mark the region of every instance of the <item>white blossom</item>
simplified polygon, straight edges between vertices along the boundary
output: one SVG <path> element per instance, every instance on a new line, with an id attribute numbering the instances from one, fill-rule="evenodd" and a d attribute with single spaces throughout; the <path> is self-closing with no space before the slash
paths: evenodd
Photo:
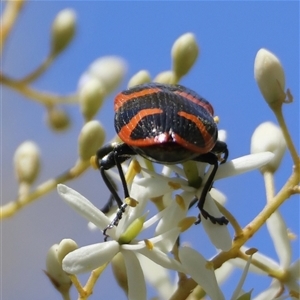
<path id="1" fill-rule="evenodd" d="M 179 262 L 169 255 L 179 235 L 183 230 L 180 225 L 182 220 L 187 220 L 186 215 L 190 205 L 196 195 L 200 195 L 211 170 L 211 166 L 206 172 L 207 163 L 194 163 L 198 166 L 199 176 L 203 178 L 201 186 L 197 189 L 189 186 L 188 180 L 184 178 L 184 169 L 178 165 L 165 166 L 161 175 L 142 167 L 142 173 L 146 177 L 135 177 L 129 188 L 130 197 L 138 201 L 138 205 L 134 207 L 127 207 L 118 225 L 106 231 L 111 240 L 82 247 L 68 254 L 63 260 L 63 268 L 65 272 L 75 274 L 90 271 L 110 262 L 116 254 L 121 253 L 124 258 L 128 280 L 128 299 L 146 299 L 146 287 L 143 272 L 139 258 L 141 255 L 146 257 L 151 261 L 166 269 L 182 272 L 187 270 L 186 266 L 182 266 Z M 80 214 L 102 231 L 110 224 L 111 220 L 88 200 L 80 194 L 67 186 L 60 184 L 57 191 L 67 203 Z M 260 167 L 273 158 L 273 153 L 259 153 L 235 159 L 219 166 L 216 176 L 217 179 L 240 174 Z M 202 223 L 213 244 L 218 249 L 229 249 L 231 245 L 231 238 L 226 225 L 220 226 L 202 218 Z M 146 221 L 147 213 L 145 207 L 149 198 L 163 197 L 166 208 Z M 217 291 L 218 285 L 215 278 L 212 282 L 213 275 L 209 275 L 212 271 L 206 268 L 197 276 L 208 278 L 202 282 L 204 290 L 209 294 L 213 290 Z M 221 216 L 212 198 L 219 194 L 214 191 L 208 193 L 205 208 L 208 212 L 217 217 Z M 157 222 L 154 236 L 144 240 L 139 240 L 138 236 L 140 232 L 145 230 Z M 169 177 L 174 171 L 178 176 Z"/>
<path id="2" fill-rule="evenodd" d="M 72 274 L 77 274 L 90 271 L 110 262 L 117 253 L 121 253 L 123 255 L 126 267 L 129 289 L 128 299 L 135 299 L 139 300 L 146 299 L 146 288 L 143 273 L 137 255 L 139 253 L 167 269 L 173 269 L 178 271 L 182 271 L 181 266 L 178 262 L 156 247 L 156 243 L 163 243 L 164 239 L 169 240 L 171 235 L 174 243 L 181 231 L 179 227 L 173 228 L 164 234 L 155 236 L 146 241 L 133 239 L 127 243 L 120 242 L 126 235 L 126 231 L 131 224 L 129 220 L 138 220 L 144 216 L 139 214 L 140 210 L 129 208 L 128 213 L 123 217 L 118 226 L 109 230 L 109 234 L 112 240 L 106 242 L 94 244 L 82 247 L 68 254 L 63 260 L 63 268 L 65 272 Z M 110 219 L 106 216 L 88 200 L 77 192 L 61 183 L 58 187 L 58 192 L 67 203 L 81 215 L 94 224 L 102 231 L 111 223 Z M 163 213 L 156 215 L 143 224 L 143 229 L 145 229 L 160 218 Z M 143 193 L 138 201 L 143 202 L 144 198 L 147 193 Z"/>

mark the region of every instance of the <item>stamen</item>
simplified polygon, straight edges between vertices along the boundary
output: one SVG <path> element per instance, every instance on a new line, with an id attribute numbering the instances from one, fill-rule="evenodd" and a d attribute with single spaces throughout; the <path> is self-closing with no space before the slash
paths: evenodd
<path id="1" fill-rule="evenodd" d="M 183 232 L 190 228 L 193 224 L 194 225 L 197 220 L 197 218 L 195 217 L 187 217 L 183 219 L 178 223 L 178 227 L 179 227 L 181 232 Z"/>
<path id="2" fill-rule="evenodd" d="M 251 256 L 257 252 L 259 251 L 255 248 L 251 248 L 247 250 L 246 249 L 245 254 Z"/>
<path id="3" fill-rule="evenodd" d="M 214 116 L 214 120 L 216 124 L 218 124 L 220 120 L 218 116 Z"/>
<path id="4" fill-rule="evenodd" d="M 128 169 L 126 173 L 125 177 L 127 184 L 131 184 L 135 176 L 141 171 L 141 167 L 137 160 L 133 159 L 129 165 Z"/>
<path id="5" fill-rule="evenodd" d="M 126 197 L 128 198 L 125 198 L 124 202 L 129 206 L 132 207 L 136 207 L 139 202 L 136 200 L 130 197 Z"/>
<path id="6" fill-rule="evenodd" d="M 150 240 L 146 239 L 144 241 L 146 246 L 149 250 L 153 250 L 154 246 L 152 242 Z"/>
<path id="7" fill-rule="evenodd" d="M 172 181 L 168 182 L 168 184 L 172 189 L 177 190 L 181 188 L 181 184 L 176 182 L 170 182 Z"/>
<path id="8" fill-rule="evenodd" d="M 183 198 L 179 195 L 175 195 L 175 200 L 176 202 L 182 210 L 186 210 L 186 206 Z"/>

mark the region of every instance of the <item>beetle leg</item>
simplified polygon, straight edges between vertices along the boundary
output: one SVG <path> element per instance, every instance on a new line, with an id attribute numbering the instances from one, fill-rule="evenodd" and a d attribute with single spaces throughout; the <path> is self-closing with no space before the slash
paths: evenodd
<path id="1" fill-rule="evenodd" d="M 112 197 L 114 198 L 118 205 L 120 207 L 122 204 L 123 203 L 114 186 L 111 182 L 106 173 L 104 167 L 101 166 L 100 168 L 100 172 L 104 182 L 111 193 Z M 113 205 L 111 204 L 113 203 L 109 204 L 110 200 L 104 207 L 104 209 L 110 208 Z"/>
<path id="2" fill-rule="evenodd" d="M 122 163 L 136 153 L 126 144 L 119 144 L 115 145 L 110 145 L 100 149 L 97 151 L 97 155 L 98 163 L 99 167 L 103 180 L 110 191 L 111 192 L 111 196 L 107 204 L 103 207 L 102 212 L 108 212 L 112 205 L 113 199 L 117 202 L 119 208 L 117 212 L 115 217 L 109 225 L 104 229 L 103 233 L 105 237 L 104 240 L 106 241 L 108 237 L 106 233 L 108 229 L 110 229 L 118 225 L 127 206 L 127 204 L 123 202 L 118 194 L 115 186 L 112 181 L 106 173 L 106 169 L 107 170 L 115 166 L 117 167 L 121 181 L 123 186 L 125 198 L 129 197 L 128 189 L 121 163 Z"/>
<path id="3" fill-rule="evenodd" d="M 215 224 L 217 223 L 220 225 L 228 224 L 228 220 L 223 216 L 219 218 L 213 216 L 207 212 L 204 208 L 205 201 L 207 193 L 208 193 L 211 188 L 213 181 L 219 165 L 218 162 L 218 158 L 214 153 L 210 152 L 211 153 L 204 154 L 195 159 L 197 161 L 206 162 L 212 165 L 213 165 L 213 169 L 204 185 L 200 198 L 197 205 L 200 211 L 199 218 L 196 224 L 199 224 L 201 221 L 201 213 L 205 219 L 209 218 L 211 222 Z"/>
<path id="4" fill-rule="evenodd" d="M 226 162 L 228 157 L 229 153 L 227 146 L 227 144 L 226 143 L 221 141 L 217 141 L 214 147 L 211 151 L 212 152 L 216 154 L 223 154 L 222 160 L 221 163 L 222 164 Z"/>
<path id="5" fill-rule="evenodd" d="M 123 213 L 124 213 L 127 206 L 126 202 L 125 204 L 124 202 L 119 208 L 116 214 L 116 215 L 110 224 L 103 230 L 104 240 L 106 242 L 108 238 L 110 236 L 106 234 L 107 230 L 111 229 L 115 226 L 117 226 L 119 222 L 122 218 Z"/>

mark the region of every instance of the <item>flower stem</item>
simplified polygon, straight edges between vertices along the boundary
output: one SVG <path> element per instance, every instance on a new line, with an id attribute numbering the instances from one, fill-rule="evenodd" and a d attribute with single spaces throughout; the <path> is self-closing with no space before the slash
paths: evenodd
<path id="1" fill-rule="evenodd" d="M 27 97 L 36 101 L 37 102 L 46 106 L 53 106 L 59 103 L 76 103 L 76 94 L 71 94 L 66 96 L 62 96 L 45 92 L 41 92 L 34 89 L 33 89 L 25 84 L 21 81 L 17 81 L 10 78 L 5 75 L 0 73 L 0 83 L 1 83 Z"/>
<path id="2" fill-rule="evenodd" d="M 90 276 L 84 288 L 85 291 L 87 296 L 91 295 L 93 293 L 93 289 L 98 279 L 107 266 L 109 264 L 107 263 L 92 271 Z"/>
<path id="3" fill-rule="evenodd" d="M 284 118 L 283 115 L 282 110 L 282 106 L 278 107 L 272 108 L 275 115 L 283 133 L 287 146 L 290 152 L 295 166 L 297 166 L 299 163 L 300 159 L 298 155 L 292 139 L 291 137 Z"/>
<path id="4" fill-rule="evenodd" d="M 242 235 L 236 236 L 233 241 L 232 248 L 228 251 L 220 253 L 211 260 L 213 264 L 215 269 L 219 268 L 224 262 L 232 258 L 236 258 L 239 254 L 240 248 L 257 232 L 271 215 L 293 194 L 292 190 L 299 182 L 299 165 L 298 168 L 295 168 L 293 173 L 285 184 L 275 197 L 273 197 L 272 201 L 266 205 L 262 211 L 256 216 L 254 220 L 249 223 L 243 230 Z M 274 278 L 276 275 L 274 273 Z"/>
<path id="5" fill-rule="evenodd" d="M 0 28 L 1 26 L 1 35 L 0 52 L 2 52 L 3 47 L 10 32 L 13 26 L 24 3 L 24 0 L 8 0 L 5 9 L 2 14 L 1 19 Z"/>
<path id="6" fill-rule="evenodd" d="M 22 84 L 26 85 L 32 82 L 42 75 L 48 68 L 52 63 L 53 62 L 55 57 L 53 55 L 49 55 L 36 69 L 22 79 L 17 81 L 19 83 L 17 84 Z"/>
<path id="7" fill-rule="evenodd" d="M 0 220 L 7 218 L 12 216 L 24 207 L 29 204 L 36 200 L 40 197 L 46 194 L 55 188 L 56 188 L 57 184 L 76 178 L 87 170 L 90 166 L 89 161 L 79 161 L 74 167 L 68 170 L 62 174 L 39 185 L 35 190 L 23 197 L 19 198 L 19 197 L 15 200 L 8 203 L 0 207 Z"/>

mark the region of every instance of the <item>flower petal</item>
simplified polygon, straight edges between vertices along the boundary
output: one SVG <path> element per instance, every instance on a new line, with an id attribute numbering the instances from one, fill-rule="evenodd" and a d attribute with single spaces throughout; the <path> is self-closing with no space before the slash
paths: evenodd
<path id="1" fill-rule="evenodd" d="M 122 252 L 121 252 L 124 257 L 124 262 L 125 262 L 128 281 L 128 299 L 133 300 L 145 300 L 147 299 L 146 294 L 146 286 L 143 272 L 139 261 L 134 252 L 130 251 L 122 250 Z"/>
<path id="2" fill-rule="evenodd" d="M 219 203 L 224 206 L 226 202 L 227 198 L 226 198 L 225 194 L 222 193 L 222 192 L 215 188 L 211 188 L 210 192 L 209 192 L 213 199 Z"/>
<path id="3" fill-rule="evenodd" d="M 119 244 L 115 241 L 109 241 L 102 243 L 94 244 L 83 247 L 73 251 L 66 255 L 62 262 L 63 270 L 68 273 L 73 274 L 77 274 L 91 271 L 111 261 L 114 256 L 118 253 L 119 249 Z"/>
<path id="4" fill-rule="evenodd" d="M 220 300 L 225 299 L 217 283 L 214 271 L 211 269 L 207 268 L 207 260 L 199 253 L 193 249 L 188 247 L 183 247 L 179 249 L 179 257 L 182 264 L 186 271 L 185 272 L 189 274 L 204 290 L 208 294 L 211 299 L 216 299 Z"/>
<path id="5" fill-rule="evenodd" d="M 291 275 L 294 279 L 298 279 L 299 281 L 300 277 L 300 259 L 298 259 L 294 262 L 293 262 L 289 268 L 290 273 Z"/>
<path id="6" fill-rule="evenodd" d="M 258 300 L 273 299 L 277 298 L 278 295 L 281 290 L 282 292 L 282 287 L 280 282 L 277 280 L 273 280 L 271 284 L 268 288 L 253 299 L 254 300 Z"/>
<path id="7" fill-rule="evenodd" d="M 102 230 L 110 223 L 110 219 L 108 218 L 96 207 L 87 199 L 79 193 L 71 188 L 67 187 L 67 186 L 62 184 L 58 184 L 57 188 L 58 192 L 64 201 L 74 209 L 75 211 Z M 109 232 L 112 237 L 115 229 L 114 228 L 112 228 Z"/>
<path id="8" fill-rule="evenodd" d="M 215 273 L 217 281 L 220 284 L 224 282 L 229 279 L 230 274 L 232 273 L 235 268 L 233 265 L 228 262 L 225 262 L 221 267 L 215 270 Z"/>
<path id="9" fill-rule="evenodd" d="M 161 299 L 169 299 L 171 294 L 172 295 L 175 291 L 176 289 L 176 285 L 171 284 L 172 280 L 170 277 L 170 272 L 166 269 L 159 265 L 154 262 L 146 257 L 142 255 L 137 255 L 138 258 L 142 266 L 143 271 L 146 279 L 156 290 L 158 293 L 158 298 Z"/>
<path id="10" fill-rule="evenodd" d="M 236 299 L 244 293 L 242 289 L 244 283 L 247 275 L 248 273 L 249 268 L 252 258 L 252 256 L 250 256 L 247 261 L 246 265 L 243 271 L 242 275 L 236 288 L 231 298 L 232 300 Z"/>
<path id="11" fill-rule="evenodd" d="M 275 211 L 266 222 L 268 230 L 273 241 L 274 246 L 276 251 L 279 258 L 280 265 L 283 269 L 287 269 L 289 266 L 291 262 L 291 245 L 290 241 L 288 237 L 287 228 L 283 219 L 279 212 L 280 211 Z"/>
<path id="12" fill-rule="evenodd" d="M 224 164 L 220 165 L 218 169 L 214 179 L 216 180 L 227 177 L 233 176 L 247 172 L 252 170 L 257 169 L 269 162 L 274 156 L 274 154 L 270 152 L 262 152 L 264 153 L 259 153 L 243 156 L 228 162 Z"/>
<path id="13" fill-rule="evenodd" d="M 158 264 L 167 269 L 175 270 L 181 272 L 183 271 L 181 264 L 176 260 L 168 256 L 167 254 L 160 250 L 155 247 L 154 248 L 150 250 L 145 247 L 137 252 L 145 256 L 154 262 Z"/>
<path id="14" fill-rule="evenodd" d="M 205 230 L 211 241 L 217 249 L 225 251 L 227 251 L 231 248 L 232 242 L 232 240 L 227 226 L 225 225 L 214 224 L 209 220 L 202 217 L 202 223 L 203 227 Z M 210 194 L 211 193 L 208 193 L 206 199 L 204 207 L 212 216 L 216 217 L 220 217 L 222 216 Z"/>
<path id="15" fill-rule="evenodd" d="M 168 231 L 164 232 L 161 234 L 149 239 L 151 243 L 155 244 L 155 248 L 156 247 L 165 252 L 170 252 L 174 246 L 181 232 L 179 227 L 178 226 L 173 228 Z"/>
<path id="16" fill-rule="evenodd" d="M 190 204 L 194 197 L 194 193 L 186 192 L 182 192 L 181 194 L 176 196 L 176 200 L 169 204 L 167 208 L 164 209 L 165 213 L 162 217 L 156 228 L 155 233 L 157 235 L 167 231 L 175 227 L 177 227 L 179 222 L 184 218 L 185 218 Z"/>

